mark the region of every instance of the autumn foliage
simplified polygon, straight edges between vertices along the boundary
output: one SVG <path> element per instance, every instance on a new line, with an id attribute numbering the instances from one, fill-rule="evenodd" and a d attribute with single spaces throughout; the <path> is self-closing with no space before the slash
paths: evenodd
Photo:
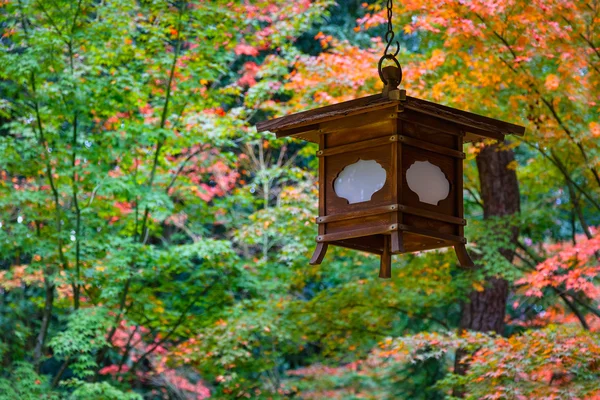
<path id="1" fill-rule="evenodd" d="M 600 61 L 600 3 L 559 0 L 446 1 L 422 0 L 395 2 L 394 21 L 404 73 L 403 87 L 414 96 L 528 126 L 526 135 L 502 145 L 517 155 L 509 167 L 519 176 L 521 214 L 503 218 L 484 218 L 476 157 L 486 143 L 466 146 L 465 201 L 469 247 L 481 268 L 461 270 L 452 254 L 443 250 L 395 257 L 392 281 L 377 279 L 377 258 L 338 248 L 323 266 L 307 265 L 316 232 L 314 224 L 317 195 L 315 147 L 256 133 L 254 126 L 260 120 L 380 92 L 383 87 L 376 72 L 387 16 L 383 1 L 177 1 L 173 2 L 0 0 L 0 399 L 113 399 L 300 398 L 439 399 L 457 396 L 474 399 L 600 399 L 600 136 L 599 109 Z M 505 327 L 502 332 L 460 332 L 460 306 L 472 292 L 486 291 L 491 276 L 509 281 Z M 470 366 L 464 374 L 453 373 L 457 356 Z M 516 256 L 509 261 L 502 254 L 507 249 Z M 508 240 L 517 227 L 518 239 Z"/>

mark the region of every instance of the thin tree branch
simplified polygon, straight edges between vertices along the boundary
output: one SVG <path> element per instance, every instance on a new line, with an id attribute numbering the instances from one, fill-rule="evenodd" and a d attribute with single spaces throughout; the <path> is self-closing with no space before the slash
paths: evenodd
<path id="1" fill-rule="evenodd" d="M 53 309 L 54 293 L 55 284 L 52 280 L 51 276 L 53 272 L 51 268 L 43 268 L 45 292 L 45 302 L 41 327 L 36 340 L 36 344 L 34 349 L 33 362 L 36 370 L 39 371 L 39 368 Z M 46 173 L 53 196 L 55 208 L 55 219 L 57 234 L 57 248 L 60 261 L 64 271 L 68 265 L 62 249 L 63 244 L 61 234 L 60 207 L 59 194 L 53 176 L 49 156 L 45 158 Z M 41 115 L 36 87 L 36 79 L 35 72 L 32 70 L 29 77 L 29 82 L 34 103 L 35 116 L 37 125 L 38 142 L 41 148 L 42 154 L 46 151 L 47 147 Z M 29 41 L 29 30 L 21 0 L 18 0 L 18 4 L 25 35 Z"/>
<path id="2" fill-rule="evenodd" d="M 64 361 L 59 370 L 53 379 L 51 385 L 52 389 L 56 387 L 60 381 L 64 373 L 69 365 L 71 361 L 70 357 L 67 357 Z"/>
<path id="3" fill-rule="evenodd" d="M 172 83 L 174 78 L 177 62 L 180 54 L 182 43 L 180 36 L 182 27 L 183 6 L 179 10 L 176 44 L 166 89 L 165 102 L 162 113 L 160 123 L 160 130 L 164 129 L 167 119 L 169 104 L 172 93 Z M 150 177 L 147 186 L 152 189 L 154 181 L 161 150 L 166 140 L 163 133 L 161 131 L 161 137 L 158 141 L 155 152 Z M 142 225 L 142 236 L 144 245 L 146 243 L 148 235 L 148 230 L 147 223 L 150 210 L 147 205 L 145 208 Z"/>
<path id="4" fill-rule="evenodd" d="M 518 140 L 535 150 L 539 152 L 559 170 L 565 179 L 569 182 L 585 197 L 590 201 L 590 203 L 600 211 L 600 204 L 578 184 L 572 179 L 566 168 L 562 162 L 557 155 L 552 152 L 552 155 L 548 155 L 545 151 L 538 147 L 520 138 L 516 139 Z"/>
<path id="5" fill-rule="evenodd" d="M 524 70 L 522 67 L 518 67 L 528 79 L 530 88 L 537 94 L 544 104 L 549 110 L 556 121 L 571 141 L 576 145 L 587 164 L 589 159 L 589 158 L 585 149 L 581 143 L 576 140 L 573 134 L 562 120 L 552 103 L 546 99 L 534 84 L 535 80 L 528 71 Z M 485 19 L 478 14 L 474 13 L 481 22 L 490 28 L 491 31 L 510 52 L 514 60 L 516 60 L 517 56 L 515 52 L 504 36 L 501 35 L 487 23 Z M 592 166 L 587 167 L 592 173 L 598 185 L 600 186 L 600 175 L 596 169 Z M 501 57 L 499 57 L 502 62 L 510 68 L 515 74 L 519 75 L 516 69 Z"/>
<path id="6" fill-rule="evenodd" d="M 164 337 L 153 345 L 151 348 L 141 355 L 131 368 L 131 372 L 134 372 L 138 368 L 140 363 L 150 354 L 155 351 L 158 347 L 165 343 L 170 338 L 183 322 L 188 313 L 196 303 L 200 297 L 206 295 L 210 289 L 212 289 L 221 279 L 220 275 L 218 278 L 214 280 L 211 284 L 202 291 L 196 295 L 188 305 L 182 312 L 179 318 Z"/>
<path id="7" fill-rule="evenodd" d="M 167 194 L 168 193 L 175 183 L 178 177 L 181 173 L 185 167 L 188 162 L 195 156 L 202 152 L 204 149 L 201 148 L 196 151 L 192 152 L 191 154 L 186 157 L 177 170 L 171 180 L 166 189 Z"/>

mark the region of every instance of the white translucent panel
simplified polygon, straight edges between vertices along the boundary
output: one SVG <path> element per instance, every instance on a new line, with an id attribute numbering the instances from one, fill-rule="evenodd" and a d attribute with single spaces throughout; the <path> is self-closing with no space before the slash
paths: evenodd
<path id="1" fill-rule="evenodd" d="M 438 205 L 438 202 L 446 198 L 450 191 L 450 184 L 445 175 L 439 167 L 426 161 L 415 161 L 406 172 L 406 177 L 409 188 L 418 195 L 420 201 L 427 204 Z"/>
<path id="2" fill-rule="evenodd" d="M 334 181 L 334 191 L 338 196 L 347 200 L 351 204 L 369 201 L 374 193 L 382 189 L 386 181 L 386 172 L 382 166 L 373 160 L 359 160 L 358 162 L 349 165 L 345 167 Z"/>

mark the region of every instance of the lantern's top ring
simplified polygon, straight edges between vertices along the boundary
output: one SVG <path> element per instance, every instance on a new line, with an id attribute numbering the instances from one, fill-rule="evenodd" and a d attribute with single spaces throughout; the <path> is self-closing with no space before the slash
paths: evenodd
<path id="1" fill-rule="evenodd" d="M 388 85 L 389 84 L 395 88 L 401 83 L 402 79 L 402 69 L 400 64 L 395 55 L 391 54 L 384 54 L 380 59 L 378 65 L 378 70 L 379 76 L 384 85 Z M 387 81 L 384 75 L 382 66 L 385 59 L 392 60 L 396 65 L 398 69 L 398 73 L 396 79 L 389 79 L 392 77 L 388 77 Z"/>

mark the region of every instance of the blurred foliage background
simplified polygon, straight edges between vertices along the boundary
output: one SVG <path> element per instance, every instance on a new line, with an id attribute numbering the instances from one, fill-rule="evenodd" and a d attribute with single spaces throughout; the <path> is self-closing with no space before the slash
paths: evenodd
<path id="1" fill-rule="evenodd" d="M 505 144 L 515 154 L 522 213 L 502 220 L 484 219 L 476 160 L 483 143 L 466 148 L 465 207 L 470 251 L 479 256 L 483 268 L 467 271 L 459 268 L 453 252 L 440 251 L 395 256 L 392 280 L 377 279 L 378 258 L 337 248 L 318 266 L 307 265 L 314 244 L 317 191 L 315 146 L 256 133 L 255 122 L 380 91 L 376 69 L 386 25 L 383 1 L 177 0 L 0 0 L 0 399 L 110 399 L 297 398 L 438 399 L 462 396 L 469 398 L 599 398 L 600 350 L 599 267 L 600 167 L 598 108 L 600 73 L 600 5 L 597 1 L 517 0 L 463 2 L 414 0 L 396 3 L 394 19 L 408 94 L 528 126 L 526 136 Z M 462 305 L 471 291 L 484 291 L 489 277 L 505 278 L 510 284 L 504 333 L 458 332 Z M 470 368 L 466 374 L 453 374 L 457 348 L 468 349 Z M 516 243 L 508 240 L 507 223 L 521 231 Z M 517 252 L 512 263 L 500 256 L 499 248 Z"/>

